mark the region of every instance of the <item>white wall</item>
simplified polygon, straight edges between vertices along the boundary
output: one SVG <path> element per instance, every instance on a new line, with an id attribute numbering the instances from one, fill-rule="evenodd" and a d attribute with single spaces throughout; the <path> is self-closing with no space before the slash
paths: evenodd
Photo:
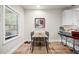
<path id="1" fill-rule="evenodd" d="M 50 35 L 49 39 L 51 40 L 49 41 L 59 41 L 60 39 L 59 34 L 58 36 L 58 31 L 60 24 L 61 26 L 61 20 L 62 22 L 61 18 L 62 20 L 62 10 L 58 9 L 55 9 L 51 10 L 25 10 L 25 22 L 24 20 L 25 24 L 24 28 L 25 30 L 25 37 L 27 41 L 28 41 L 32 40 L 30 38 L 30 32 L 34 30 L 38 30 L 39 29 L 35 29 L 35 22 L 34 24 L 35 20 L 34 18 L 45 18 L 45 29 L 41 29 L 43 30 L 47 30 L 48 31 Z"/>
<path id="2" fill-rule="evenodd" d="M 11 53 L 12 52 L 24 42 L 24 10 L 19 6 L 17 6 L 13 5 L 15 6 L 9 6 L 11 7 L 19 13 L 19 18 L 18 19 L 19 23 L 18 21 L 19 25 L 19 37 L 17 37 L 12 40 L 10 38 L 10 41 L 4 43 L 4 38 L 2 38 L 0 39 L 0 43 L 2 44 L 0 44 L 2 48 L 2 50 L 0 50 L 0 53 Z M 0 24 L 2 26 L 4 24 Z M 3 30 L 5 30 L 4 28 Z M 3 37 L 3 35 L 1 36 Z"/>
<path id="3" fill-rule="evenodd" d="M 0 4 L 0 54 L 2 50 L 2 33 L 1 35 L 2 31 L 2 27 L 1 26 L 2 22 L 1 18 L 3 18 L 1 16 L 2 12 L 1 14 L 2 8 L 1 10 L 2 6 Z"/>

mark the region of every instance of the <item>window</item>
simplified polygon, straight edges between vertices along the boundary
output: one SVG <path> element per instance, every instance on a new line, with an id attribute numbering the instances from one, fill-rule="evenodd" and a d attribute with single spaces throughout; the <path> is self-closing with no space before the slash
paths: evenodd
<path id="1" fill-rule="evenodd" d="M 14 10 L 7 6 L 5 6 L 5 40 L 18 36 L 18 15 Z"/>

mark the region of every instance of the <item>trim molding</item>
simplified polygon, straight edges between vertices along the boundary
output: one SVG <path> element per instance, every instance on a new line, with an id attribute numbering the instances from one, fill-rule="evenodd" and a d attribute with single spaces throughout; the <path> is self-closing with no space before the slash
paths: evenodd
<path id="1" fill-rule="evenodd" d="M 49 42 L 61 42 L 61 40 L 59 39 L 50 39 Z"/>

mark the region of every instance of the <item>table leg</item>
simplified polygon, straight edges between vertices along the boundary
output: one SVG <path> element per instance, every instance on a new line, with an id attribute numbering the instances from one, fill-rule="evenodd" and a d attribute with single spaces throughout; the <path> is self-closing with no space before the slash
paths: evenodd
<path id="1" fill-rule="evenodd" d="M 32 41 L 32 51 L 30 52 L 34 53 L 33 52 L 34 43 Z"/>
<path id="2" fill-rule="evenodd" d="M 47 52 L 48 54 L 48 42 L 46 42 L 46 46 Z"/>

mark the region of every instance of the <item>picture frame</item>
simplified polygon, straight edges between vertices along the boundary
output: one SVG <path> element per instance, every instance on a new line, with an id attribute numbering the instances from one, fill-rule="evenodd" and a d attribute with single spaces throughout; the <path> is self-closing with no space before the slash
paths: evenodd
<path id="1" fill-rule="evenodd" d="M 45 18 L 35 18 L 35 28 L 45 28 Z"/>

